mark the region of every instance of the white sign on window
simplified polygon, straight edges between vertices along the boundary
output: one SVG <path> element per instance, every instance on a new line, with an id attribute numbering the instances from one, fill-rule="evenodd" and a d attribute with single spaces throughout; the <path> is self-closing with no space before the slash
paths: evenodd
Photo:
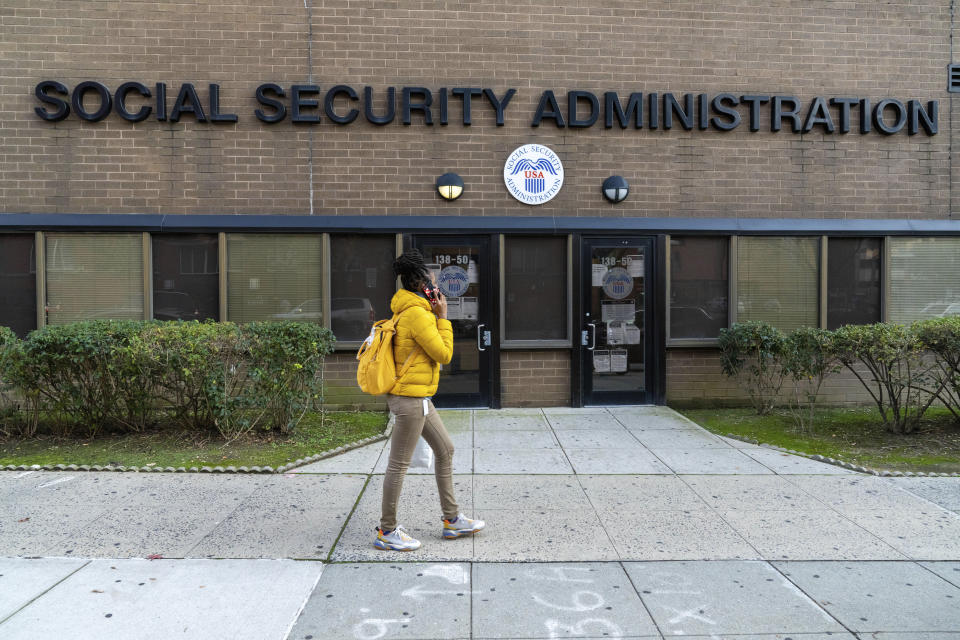
<path id="1" fill-rule="evenodd" d="M 617 373 L 626 372 L 628 367 L 628 353 L 626 349 L 615 349 L 610 352 L 610 371 Z"/>
<path id="2" fill-rule="evenodd" d="M 463 319 L 463 309 L 462 304 L 463 298 L 447 298 L 447 320 L 458 320 Z"/>
<path id="3" fill-rule="evenodd" d="M 593 359 L 594 371 L 597 373 L 605 373 L 610 372 L 611 361 L 610 358 L 610 351 L 606 350 L 595 350 L 593 353 Z"/>
<path id="4" fill-rule="evenodd" d="M 594 264 L 592 267 L 592 287 L 601 287 L 603 284 L 603 279 L 608 270 L 607 266 L 600 264 Z"/>
<path id="5" fill-rule="evenodd" d="M 623 302 L 603 300 L 601 303 L 601 318 L 603 322 L 609 322 L 618 320 L 633 323 L 636 313 L 636 306 L 633 300 Z"/>
<path id="6" fill-rule="evenodd" d="M 461 300 L 461 311 L 463 319 L 474 320 L 478 317 L 478 297 L 464 297 L 459 300 Z"/>

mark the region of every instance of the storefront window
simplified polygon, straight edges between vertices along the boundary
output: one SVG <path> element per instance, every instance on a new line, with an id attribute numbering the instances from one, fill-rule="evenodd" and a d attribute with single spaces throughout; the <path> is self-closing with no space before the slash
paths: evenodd
<path id="1" fill-rule="evenodd" d="M 34 244 L 34 236 L 30 234 L 0 234 L 0 326 L 7 326 L 22 338 L 29 332 L 36 328 L 36 278 Z"/>
<path id="2" fill-rule="evenodd" d="M 829 330 L 852 324 L 871 324 L 881 321 L 881 240 L 877 238 L 829 238 L 828 243 L 827 321 Z"/>
<path id="3" fill-rule="evenodd" d="M 506 237 L 505 242 L 504 310 L 506 340 L 566 340 L 568 335 L 567 241 L 565 237 Z"/>
<path id="4" fill-rule="evenodd" d="M 333 235 L 331 239 L 331 312 L 332 330 L 339 341 L 361 341 L 367 336 L 374 321 L 391 317 L 390 302 L 396 290 L 396 280 L 393 274 L 392 264 L 396 256 L 396 240 L 394 236 L 358 235 Z"/>
<path id="5" fill-rule="evenodd" d="M 819 266 L 819 237 L 740 237 L 738 241 L 737 306 L 737 318 L 738 322 L 763 321 L 787 332 L 803 326 L 818 326 L 819 314 L 818 280 Z"/>
<path id="6" fill-rule="evenodd" d="M 318 234 L 228 234 L 227 239 L 228 276 L 227 281 L 227 314 L 230 321 L 241 323 L 253 321 L 286 320 L 322 323 L 321 264 L 322 236 Z"/>
<path id="7" fill-rule="evenodd" d="M 161 320 L 192 320 L 219 319 L 219 292 L 218 244 L 217 235 L 207 234 L 187 235 L 156 235 L 152 237 L 153 285 L 153 318 Z"/>
<path id="8" fill-rule="evenodd" d="M 889 318 L 891 322 L 907 324 L 919 319 L 952 315 L 960 315 L 960 238 L 954 237 L 890 238 L 890 283 Z"/>
<path id="9" fill-rule="evenodd" d="M 91 319 L 144 319 L 143 234 L 51 234 L 46 235 L 46 265 L 47 323 L 53 325 Z"/>
<path id="10" fill-rule="evenodd" d="M 671 237 L 670 248 L 670 339 L 708 339 L 717 338 L 721 329 L 727 327 L 728 315 L 728 238 L 692 237 Z"/>

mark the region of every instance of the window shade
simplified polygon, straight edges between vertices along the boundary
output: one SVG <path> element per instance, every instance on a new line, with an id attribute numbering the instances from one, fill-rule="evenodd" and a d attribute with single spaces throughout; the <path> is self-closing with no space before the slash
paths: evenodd
<path id="1" fill-rule="evenodd" d="M 721 329 L 727 327 L 728 305 L 728 238 L 692 237 L 671 236 L 670 247 L 670 339 L 692 339 L 717 338 Z"/>
<path id="2" fill-rule="evenodd" d="M 890 238 L 890 272 L 889 318 L 891 322 L 907 324 L 919 319 L 947 315 L 960 315 L 960 238 L 950 237 L 935 238 Z"/>
<path id="3" fill-rule="evenodd" d="M 810 237 L 740 237 L 738 241 L 737 310 L 737 322 L 764 321 L 784 331 L 791 331 L 802 326 L 818 326 L 819 314 L 818 283 L 819 239 Z"/>
<path id="4" fill-rule="evenodd" d="M 0 234 L 0 326 L 7 326 L 21 337 L 25 337 L 28 332 L 36 328 L 37 317 L 36 310 L 36 278 L 34 246 L 34 236 L 30 234 Z"/>
<path id="5" fill-rule="evenodd" d="M 229 320 L 240 323 L 267 320 L 285 320 L 322 323 L 321 258 L 322 235 L 229 234 L 227 240 L 228 279 L 227 290 L 227 314 Z"/>
<path id="6" fill-rule="evenodd" d="M 143 243 L 141 234 L 46 234 L 46 273 L 47 323 L 54 325 L 89 319 L 144 319 Z"/>
<path id="7" fill-rule="evenodd" d="M 507 237 L 505 243 L 505 327 L 507 340 L 567 340 L 567 238 Z"/>
<path id="8" fill-rule="evenodd" d="M 332 235 L 331 240 L 331 328 L 339 341 L 361 341 L 367 337 L 374 320 L 392 317 L 390 302 L 396 290 L 396 279 L 393 273 L 392 264 L 396 256 L 396 240 L 394 236 L 363 235 Z"/>

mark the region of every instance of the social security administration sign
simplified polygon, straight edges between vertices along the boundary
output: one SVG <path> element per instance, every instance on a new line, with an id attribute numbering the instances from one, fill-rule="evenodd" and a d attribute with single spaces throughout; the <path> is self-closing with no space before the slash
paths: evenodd
<path id="1" fill-rule="evenodd" d="M 504 181 L 508 190 L 515 199 L 530 205 L 539 205 L 547 202 L 557 195 L 563 184 L 564 172 L 560 159 L 550 148 L 537 144 L 528 144 L 517 148 L 509 155 L 504 167 Z"/>

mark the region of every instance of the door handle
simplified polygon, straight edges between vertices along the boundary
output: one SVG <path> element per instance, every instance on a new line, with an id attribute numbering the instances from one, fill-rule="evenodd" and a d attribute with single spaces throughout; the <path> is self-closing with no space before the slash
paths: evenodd
<path id="1" fill-rule="evenodd" d="M 477 343 L 478 351 L 484 351 L 486 350 L 483 345 L 484 343 L 489 345 L 489 336 L 490 332 L 485 332 L 481 330 L 485 327 L 485 324 L 479 324 L 477 327 Z"/>
<path id="2" fill-rule="evenodd" d="M 591 351 L 595 350 L 596 338 L 596 323 L 589 323 L 588 326 L 590 329 L 591 341 L 590 345 L 587 349 Z"/>

